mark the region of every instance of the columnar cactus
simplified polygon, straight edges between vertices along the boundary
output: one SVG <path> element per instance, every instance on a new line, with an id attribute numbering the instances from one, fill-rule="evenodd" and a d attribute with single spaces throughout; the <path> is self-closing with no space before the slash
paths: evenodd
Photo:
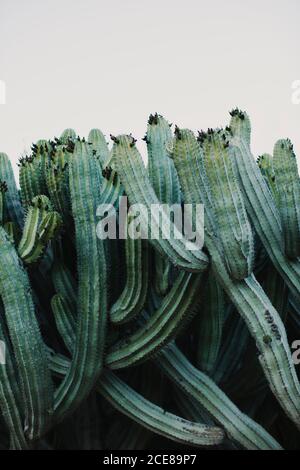
<path id="1" fill-rule="evenodd" d="M 171 126 L 161 115 L 154 114 L 149 117 L 145 138 L 148 155 L 148 167 L 144 164 L 135 139 L 130 135 L 112 136 L 112 149 L 99 129 L 92 129 L 86 139 L 78 137 L 73 129 L 66 129 L 58 139 L 40 140 L 33 144 L 29 155 L 19 161 L 20 192 L 16 185 L 11 165 L 6 154 L 0 153 L 0 344 L 5 344 L 5 360 L 0 362 L 0 448 L 25 449 L 58 448 L 73 448 L 76 440 L 85 449 L 133 449 L 169 446 L 168 440 L 193 447 L 203 446 L 220 449 L 266 449 L 299 448 L 300 392 L 297 364 L 293 362 L 290 340 L 298 339 L 300 328 L 300 215 L 299 204 L 300 190 L 297 163 L 291 142 L 287 139 L 276 142 L 273 155 L 264 154 L 255 161 L 251 151 L 251 126 L 247 114 L 235 108 L 231 113 L 230 125 L 222 129 L 200 131 L 197 139 L 192 131 Z M 167 209 L 175 204 L 183 210 L 182 217 L 189 216 L 192 227 L 204 227 L 204 244 L 201 248 L 180 231 Z M 104 217 L 104 213 L 114 216 L 116 234 L 138 227 L 141 238 L 105 239 L 98 232 L 99 218 Z M 204 204 L 204 223 L 200 213 L 189 210 L 195 204 Z M 139 206 L 139 218 L 132 209 L 135 204 Z M 121 204 L 121 196 L 127 196 L 127 205 Z M 120 214 L 125 209 L 125 228 Z"/>

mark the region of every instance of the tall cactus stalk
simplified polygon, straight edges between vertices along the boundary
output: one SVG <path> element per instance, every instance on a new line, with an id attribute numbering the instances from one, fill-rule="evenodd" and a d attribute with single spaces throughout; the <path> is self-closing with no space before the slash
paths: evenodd
<path id="1" fill-rule="evenodd" d="M 99 240 L 96 233 L 96 213 L 99 200 L 99 182 L 96 162 L 91 153 L 89 147 L 86 143 L 78 141 L 75 145 L 75 149 L 70 166 L 70 191 L 72 206 L 72 212 L 75 224 L 77 253 L 78 289 L 76 343 L 70 369 L 55 394 L 55 418 L 60 421 L 67 414 L 72 412 L 88 395 L 102 371 L 107 317 L 107 296 L 106 263 L 103 241 Z"/>
<path id="2" fill-rule="evenodd" d="M 232 278 L 226 264 L 226 256 L 223 251 L 222 244 L 222 239 L 219 238 L 218 225 L 214 217 L 214 206 L 219 203 L 215 199 L 216 195 L 212 193 L 204 164 L 204 158 L 202 149 L 191 132 L 187 130 L 178 130 L 174 145 L 173 158 L 177 169 L 185 200 L 190 203 L 205 202 L 206 218 L 205 242 L 210 254 L 213 272 L 223 288 L 244 319 L 255 340 L 259 353 L 260 362 L 263 368 L 271 389 L 279 402 L 290 418 L 299 426 L 300 420 L 300 388 L 288 343 L 285 329 L 279 316 L 261 287 L 252 274 L 239 282 Z M 200 135 L 200 140 L 203 145 L 203 138 L 208 139 L 213 135 L 216 139 L 215 133 L 206 136 Z M 227 140 L 223 143 L 227 150 L 229 144 Z M 244 242 L 241 236 L 239 243 Z M 241 217 L 240 212 L 236 215 Z"/>

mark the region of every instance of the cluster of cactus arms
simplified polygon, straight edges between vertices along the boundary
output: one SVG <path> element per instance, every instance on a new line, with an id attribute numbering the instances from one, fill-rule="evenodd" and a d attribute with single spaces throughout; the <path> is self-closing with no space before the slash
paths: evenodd
<path id="1" fill-rule="evenodd" d="M 7 154 L 0 153 L 0 343 L 5 345 L 5 360 L 0 362 L 0 449 L 129 449 L 238 449 L 263 450 L 300 449 L 300 414 L 299 353 L 294 355 L 293 344 L 300 339 L 300 185 L 296 157 L 290 140 L 279 140 L 274 147 L 273 155 L 265 154 L 255 159 L 251 151 L 249 115 L 235 108 L 226 128 L 198 132 L 198 137 L 190 130 L 172 126 L 159 114 L 150 115 L 144 139 L 148 157 L 146 165 L 138 149 L 139 143 L 130 135 L 111 136 L 111 147 L 100 129 L 92 129 L 86 138 L 79 138 L 73 129 L 66 129 L 58 139 L 37 141 L 27 156 L 19 159 L 19 190 Z M 118 233 L 121 225 L 121 202 L 126 197 L 125 232 L 135 218 L 130 207 L 139 205 L 140 238 L 122 237 L 100 237 L 97 230 L 100 204 L 112 209 Z M 192 227 L 201 226 L 205 235 L 202 248 L 184 236 L 166 208 L 180 206 L 183 212 L 198 204 L 204 206 L 204 223 L 197 211 L 190 214 Z M 150 214 L 152 227 L 159 236 L 150 237 Z M 161 208 L 158 214 L 152 211 L 153 206 Z M 167 236 L 166 227 L 171 228 L 171 236 Z"/>

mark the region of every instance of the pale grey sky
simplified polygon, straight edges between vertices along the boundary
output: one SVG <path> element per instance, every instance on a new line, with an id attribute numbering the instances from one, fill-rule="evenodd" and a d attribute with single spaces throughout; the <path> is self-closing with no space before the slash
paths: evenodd
<path id="1" fill-rule="evenodd" d="M 100 127 L 105 134 L 131 132 L 139 139 L 144 135 L 148 114 L 157 111 L 178 125 L 197 129 L 225 125 L 228 120 L 228 111 L 237 105 L 250 113 L 253 131 L 253 149 L 255 153 L 271 152 L 276 139 L 289 136 L 295 144 L 296 151 L 300 157 L 300 106 L 291 103 L 292 82 L 300 78 L 300 0 L 216 0 L 212 1 L 186 0 L 0 0 L 0 79 L 6 82 L 6 105 L 0 105 L 0 151 L 6 151 L 15 163 L 21 153 L 39 138 L 50 138 L 61 133 L 64 128 L 73 127 L 81 135 L 86 135 L 91 127 Z M 144 145 L 141 141 L 138 146 L 144 152 Z"/>

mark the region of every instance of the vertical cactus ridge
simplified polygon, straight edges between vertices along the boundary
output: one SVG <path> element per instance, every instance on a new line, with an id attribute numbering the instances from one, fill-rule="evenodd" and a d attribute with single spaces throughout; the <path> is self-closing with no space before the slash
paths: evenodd
<path id="1" fill-rule="evenodd" d="M 76 234 L 77 264 L 78 276 L 78 292 L 76 341 L 70 369 L 55 394 L 55 415 L 57 420 L 61 420 L 64 416 L 74 410 L 88 395 L 102 371 L 107 314 L 107 295 L 106 262 L 103 242 L 96 237 L 96 214 L 100 191 L 97 164 L 91 153 L 89 145 L 77 140 L 69 170 L 71 202 Z"/>
<path id="2" fill-rule="evenodd" d="M 146 135 L 144 139 L 147 145 L 148 159 L 148 167 L 149 179 L 159 201 L 164 204 L 180 204 L 181 200 L 180 187 L 177 173 L 172 160 L 169 156 L 169 150 L 172 145 L 173 138 L 170 125 L 162 116 L 156 114 L 149 117 Z M 168 260 L 163 259 L 159 253 L 155 253 L 155 289 L 159 295 L 165 295 L 169 287 L 170 272 L 171 266 Z"/>
<path id="3" fill-rule="evenodd" d="M 112 151 L 112 164 L 118 175 L 128 197 L 130 204 L 142 204 L 145 210 L 142 210 L 140 215 L 142 226 L 149 230 L 149 218 L 151 214 L 151 205 L 155 205 L 159 206 L 159 201 L 149 181 L 146 169 L 143 163 L 142 158 L 135 145 L 134 139 L 130 136 L 123 135 L 115 139 Z M 173 224 L 171 224 L 167 214 L 162 210 L 161 224 L 157 215 L 151 218 L 152 227 L 159 232 L 164 231 L 164 227 L 173 226 L 174 238 L 169 238 L 159 237 L 159 239 L 150 239 L 150 243 L 161 253 L 169 259 L 174 265 L 190 271 L 194 271 L 201 272 L 207 268 L 208 260 L 205 254 L 200 249 L 192 250 L 186 248 L 192 243 L 182 239 L 182 235 Z"/>
<path id="4" fill-rule="evenodd" d="M 16 252 L 3 228 L 0 226 L 0 293 L 4 305 L 5 315 L 17 365 L 21 387 L 22 398 L 25 410 L 25 434 L 30 439 L 36 439 L 45 433 L 49 426 L 52 418 L 53 398 L 53 385 L 47 363 L 47 358 L 37 320 L 35 316 L 34 307 L 31 295 L 29 282 L 26 272 L 22 267 Z"/>
<path id="5" fill-rule="evenodd" d="M 126 273 L 126 282 L 124 288 L 119 297 L 110 309 L 110 319 L 112 323 L 119 324 L 128 322 L 135 318 L 142 310 L 146 301 L 146 297 L 148 292 L 149 274 L 149 256 L 147 243 L 140 239 L 131 239 L 129 236 L 125 241 Z"/>
<path id="6" fill-rule="evenodd" d="M 273 158 L 273 164 L 278 205 L 280 215 L 284 234 L 285 244 L 285 252 L 288 258 L 297 258 L 300 254 L 300 183 L 296 158 L 292 144 L 289 139 L 277 141 L 274 147 Z"/>
<path id="7" fill-rule="evenodd" d="M 199 369 L 211 376 L 215 369 L 221 344 L 222 333 L 224 320 L 225 300 L 224 292 L 210 271 L 208 277 L 208 281 L 206 291 L 205 300 L 202 304 L 197 324 L 197 365 Z"/>
<path id="8" fill-rule="evenodd" d="M 5 153 L 0 153 L 0 177 L 1 181 L 5 181 L 7 186 L 6 201 L 6 206 L 8 214 L 10 220 L 17 224 L 18 226 L 22 227 L 23 223 L 23 210 L 21 204 L 19 195 L 15 180 L 11 163 L 8 157 Z"/>
<path id="9" fill-rule="evenodd" d="M 136 332 L 113 345 L 108 351 L 105 360 L 106 366 L 112 369 L 118 369 L 138 364 L 159 352 L 164 345 L 171 341 L 193 316 L 197 311 L 196 307 L 199 300 L 199 288 L 201 284 L 202 275 L 200 274 L 181 272 L 175 282 L 168 294 L 164 297 L 160 307 L 150 315 L 145 324 L 140 327 Z"/>
<path id="10" fill-rule="evenodd" d="M 260 450 L 280 450 L 281 448 L 274 438 L 270 435 L 257 423 L 241 412 L 217 386 L 210 378 L 195 368 L 175 346 L 171 345 L 164 349 L 160 354 L 157 364 L 170 379 L 187 394 L 196 399 L 226 431 L 231 438 L 247 449 Z"/>
<path id="11" fill-rule="evenodd" d="M 91 145 L 93 152 L 95 156 L 99 161 L 102 167 L 105 167 L 109 159 L 109 149 L 104 135 L 100 129 L 91 129 L 88 136 L 88 142 L 92 144 Z"/>
<path id="12" fill-rule="evenodd" d="M 226 133 L 221 130 L 214 131 L 210 129 L 206 135 L 200 134 L 199 138 L 201 140 L 204 156 L 204 162 L 213 200 L 213 213 L 219 228 L 218 235 L 222 243 L 226 263 L 231 276 L 238 280 L 245 278 L 252 272 L 254 260 L 254 245 L 251 227 L 246 212 L 241 192 L 239 187 L 237 173 L 232 157 L 232 151 Z"/>
<path id="13" fill-rule="evenodd" d="M 215 243 L 214 232 L 211 228 L 214 224 L 211 214 L 211 206 L 206 205 L 206 220 L 205 242 L 211 257 L 211 262 L 213 273 L 245 321 L 249 330 L 256 342 L 260 355 L 260 361 L 272 391 L 289 417 L 299 426 L 300 420 L 300 389 L 289 347 L 284 327 L 280 318 L 270 301 L 252 274 L 252 275 L 239 282 L 231 278 L 225 265 L 223 252 L 219 245 Z M 184 133 L 180 131 L 181 141 L 185 141 L 186 152 L 177 152 L 175 143 L 173 156 L 175 165 L 177 169 L 185 202 L 194 202 L 207 199 L 207 190 L 205 186 L 191 184 L 191 175 L 201 181 L 199 171 L 200 165 L 195 161 L 201 158 L 201 152 L 197 151 L 195 140 L 190 133 L 185 133 L 188 137 L 184 140 Z M 210 203 L 213 208 L 214 200 Z"/>

